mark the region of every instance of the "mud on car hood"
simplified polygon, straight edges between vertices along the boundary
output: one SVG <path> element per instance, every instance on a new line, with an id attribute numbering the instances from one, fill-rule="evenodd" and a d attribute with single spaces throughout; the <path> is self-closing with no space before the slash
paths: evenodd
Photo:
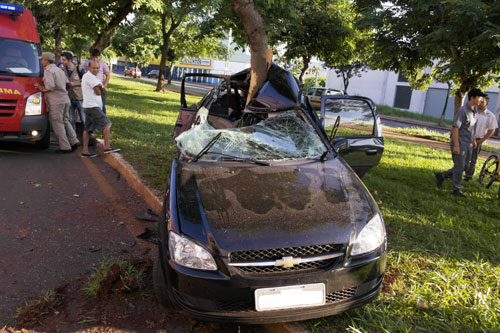
<path id="1" fill-rule="evenodd" d="M 214 240 L 219 247 L 227 251 L 285 247 L 335 243 L 348 244 L 355 238 L 355 229 L 360 230 L 375 213 L 373 200 L 364 186 L 349 168 L 339 159 L 333 159 L 323 162 L 315 161 L 267 166 L 255 166 L 244 163 L 219 163 L 207 162 L 189 163 L 178 161 L 175 172 L 176 192 L 180 232 L 206 244 L 209 239 Z"/>

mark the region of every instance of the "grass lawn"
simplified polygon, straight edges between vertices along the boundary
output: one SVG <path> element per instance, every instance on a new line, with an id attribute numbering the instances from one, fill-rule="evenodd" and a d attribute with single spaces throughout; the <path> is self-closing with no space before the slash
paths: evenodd
<path id="1" fill-rule="evenodd" d="M 377 109 L 379 113 L 383 115 L 394 116 L 402 117 L 431 122 L 437 124 L 440 119 L 432 116 L 415 113 L 416 112 L 407 111 L 385 105 L 377 105 Z M 449 120 L 443 120 L 443 125 L 451 125 L 453 121 Z"/>
<path id="2" fill-rule="evenodd" d="M 304 327 L 315 332 L 345 331 L 428 332 L 446 331 L 457 332 L 498 331 L 500 326 L 500 248 L 500 202 L 497 198 L 498 183 L 486 190 L 479 185 L 476 177 L 471 183 L 464 183 L 462 189 L 468 198 L 456 198 L 450 194 L 450 182 L 446 181 L 442 190 L 437 189 L 433 172 L 447 169 L 452 166 L 450 152 L 392 139 L 386 139 L 384 156 L 378 166 L 365 175 L 363 180 L 380 206 L 388 231 L 388 254 L 387 271 L 382 292 L 378 299 L 368 305 L 335 316 L 301 322 Z M 168 176 L 175 149 L 171 134 L 179 107 L 179 93 L 154 93 L 151 86 L 114 76 L 109 86 L 108 111 L 113 122 L 112 141 L 114 145 L 123 149 L 121 153 L 153 188 L 162 189 Z M 479 159 L 477 169 L 481 167 L 484 160 Z M 190 97 L 190 103 L 196 102 L 198 98 Z"/>

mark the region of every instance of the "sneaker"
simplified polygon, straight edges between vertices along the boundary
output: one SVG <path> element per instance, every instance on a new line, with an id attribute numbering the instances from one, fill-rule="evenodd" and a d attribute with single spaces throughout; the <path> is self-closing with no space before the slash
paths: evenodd
<path id="1" fill-rule="evenodd" d="M 455 196 L 460 197 L 467 197 L 459 190 L 453 190 L 452 194 Z"/>
<path id="2" fill-rule="evenodd" d="M 72 151 L 71 149 L 67 150 L 58 149 L 54 152 L 56 153 L 63 154 L 71 153 Z"/>
<path id="3" fill-rule="evenodd" d="M 442 186 L 444 179 L 443 174 L 440 172 L 435 172 L 435 176 L 437 185 L 437 187 L 441 189 L 442 187 Z"/>
<path id="4" fill-rule="evenodd" d="M 92 158 L 98 156 L 98 154 L 92 153 L 83 153 L 82 152 L 81 157 Z"/>
<path id="5" fill-rule="evenodd" d="M 109 147 L 111 148 L 104 149 L 104 153 L 112 153 L 117 152 L 121 150 L 120 148 L 115 148 Z"/>
<path id="6" fill-rule="evenodd" d="M 71 151 L 75 151 L 80 145 L 80 143 L 78 142 L 72 145 L 71 146 Z"/>

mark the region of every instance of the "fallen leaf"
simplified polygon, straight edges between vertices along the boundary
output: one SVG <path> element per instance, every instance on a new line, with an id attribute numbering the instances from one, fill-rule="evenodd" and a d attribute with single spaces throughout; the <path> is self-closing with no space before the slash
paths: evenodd
<path id="1" fill-rule="evenodd" d="M 422 309 L 428 309 L 429 307 L 423 300 L 419 299 L 417 302 L 417 307 L 421 308 Z"/>

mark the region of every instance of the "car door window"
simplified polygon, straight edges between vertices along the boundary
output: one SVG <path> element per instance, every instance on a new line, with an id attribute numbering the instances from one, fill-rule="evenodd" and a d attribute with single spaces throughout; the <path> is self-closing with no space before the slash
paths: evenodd
<path id="1" fill-rule="evenodd" d="M 315 93 L 315 96 L 320 96 L 324 94 L 325 90 L 326 89 L 317 89 Z"/>
<path id="2" fill-rule="evenodd" d="M 337 137 L 353 137 L 374 136 L 375 120 L 374 114 L 372 109 L 368 102 L 362 99 L 354 99 L 332 98 L 327 97 L 324 101 L 324 107 L 321 114 L 323 125 L 327 131 L 333 126 L 337 118 L 340 117 L 340 125 L 337 133 Z"/>

